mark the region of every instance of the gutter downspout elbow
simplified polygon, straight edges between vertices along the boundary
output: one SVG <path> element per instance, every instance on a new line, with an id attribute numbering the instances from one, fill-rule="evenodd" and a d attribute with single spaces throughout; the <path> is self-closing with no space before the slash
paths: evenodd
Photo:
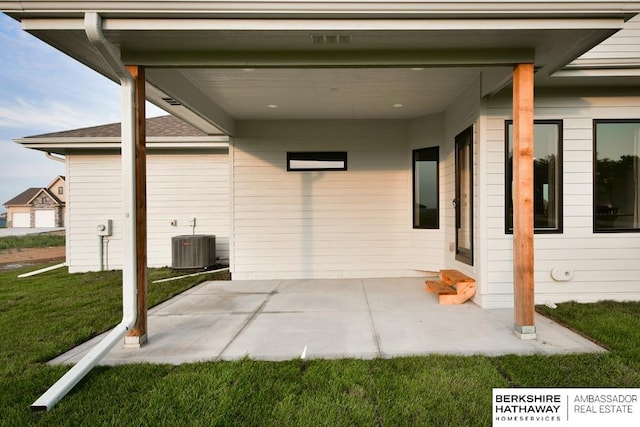
<path id="1" fill-rule="evenodd" d="M 47 151 L 44 151 L 45 156 L 49 159 L 60 162 L 65 163 L 65 158 L 63 157 L 57 156 Z"/>
<path id="2" fill-rule="evenodd" d="M 117 342 L 122 340 L 129 329 L 133 327 L 137 318 L 137 303 L 136 236 L 136 193 L 135 178 L 136 174 L 135 157 L 135 81 L 122 62 L 118 50 L 105 38 L 102 28 L 102 20 L 98 13 L 87 12 L 84 19 L 86 36 L 120 79 L 122 90 L 122 137 L 121 150 L 123 177 L 124 209 L 123 298 L 123 320 L 98 344 L 41 396 L 31 406 L 32 411 L 48 411 L 70 391 L 113 347 Z"/>

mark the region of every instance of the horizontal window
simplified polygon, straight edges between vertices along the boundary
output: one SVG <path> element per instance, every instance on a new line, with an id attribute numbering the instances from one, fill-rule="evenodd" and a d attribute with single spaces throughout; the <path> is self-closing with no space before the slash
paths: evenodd
<path id="1" fill-rule="evenodd" d="M 562 233 L 562 120 L 535 120 L 534 125 L 534 175 L 533 179 L 534 215 L 534 233 Z M 513 233 L 513 121 L 506 121 L 505 196 L 505 223 L 506 233 Z"/>
<path id="2" fill-rule="evenodd" d="M 593 204 L 594 232 L 640 231 L 640 120 L 594 120 L 594 200 Z"/>
<path id="3" fill-rule="evenodd" d="M 328 171 L 332 170 L 337 171 L 343 171 L 347 170 L 347 152 L 287 152 L 287 171 Z"/>

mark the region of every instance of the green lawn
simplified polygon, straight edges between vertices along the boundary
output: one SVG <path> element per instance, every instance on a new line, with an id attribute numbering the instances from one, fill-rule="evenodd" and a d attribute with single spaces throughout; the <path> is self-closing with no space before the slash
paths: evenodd
<path id="1" fill-rule="evenodd" d="M 43 362 L 112 327 L 120 319 L 120 271 L 69 275 L 64 268 L 38 276 L 16 280 L 21 270 L 0 273 L 0 425 L 137 425 L 231 425 L 278 426 L 287 425 L 486 426 L 491 424 L 492 387 L 640 387 L 640 303 L 560 304 L 556 311 L 541 307 L 549 315 L 608 347 L 611 353 L 586 355 L 474 357 L 435 356 L 369 360 L 323 360 L 268 362 L 247 360 L 191 364 L 178 366 L 144 364 L 96 368 L 49 413 L 32 414 L 28 406 L 69 368 L 47 366 Z M 209 277 L 197 276 L 177 281 L 149 285 L 149 301 L 153 305 Z M 171 271 L 165 269 L 150 271 L 150 279 L 170 276 Z"/>

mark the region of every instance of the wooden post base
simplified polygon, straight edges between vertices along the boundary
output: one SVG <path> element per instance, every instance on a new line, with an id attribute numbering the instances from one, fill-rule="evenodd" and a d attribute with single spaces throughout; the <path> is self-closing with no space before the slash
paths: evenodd
<path id="1" fill-rule="evenodd" d="M 537 338 L 536 329 L 535 325 L 530 325 L 524 326 L 522 325 L 514 324 L 514 334 L 519 338 L 523 340 L 533 340 Z"/>
<path id="2" fill-rule="evenodd" d="M 139 348 L 145 345 L 148 341 L 147 334 L 143 334 L 145 335 L 137 336 L 125 336 L 124 340 L 124 344 L 125 348 Z"/>

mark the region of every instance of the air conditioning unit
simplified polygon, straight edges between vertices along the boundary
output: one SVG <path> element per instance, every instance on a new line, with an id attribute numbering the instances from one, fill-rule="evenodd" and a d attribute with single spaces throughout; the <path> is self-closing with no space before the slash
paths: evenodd
<path id="1" fill-rule="evenodd" d="M 172 269 L 205 269 L 214 265 L 216 260 L 216 252 L 215 235 L 184 235 L 172 237 Z"/>

